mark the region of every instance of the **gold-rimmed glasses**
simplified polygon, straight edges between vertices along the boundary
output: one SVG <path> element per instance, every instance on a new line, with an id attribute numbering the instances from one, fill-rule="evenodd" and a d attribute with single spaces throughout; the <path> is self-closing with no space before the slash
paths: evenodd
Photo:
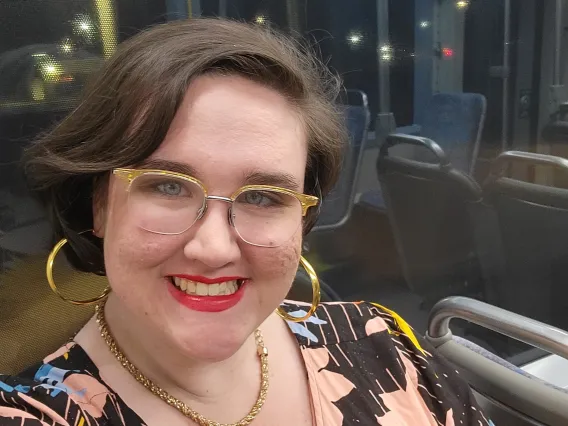
<path id="1" fill-rule="evenodd" d="M 165 235 L 178 235 L 186 231 L 206 213 L 209 199 L 229 203 L 228 220 L 242 240 L 249 244 L 264 247 L 277 247 L 289 240 L 298 229 L 309 208 L 317 205 L 319 201 L 317 197 L 297 192 L 289 189 L 268 185 L 247 185 L 238 189 L 229 197 L 209 195 L 204 185 L 197 179 L 185 174 L 166 170 L 116 168 L 112 173 L 128 182 L 128 204 L 129 214 L 136 225 L 150 232 Z"/>

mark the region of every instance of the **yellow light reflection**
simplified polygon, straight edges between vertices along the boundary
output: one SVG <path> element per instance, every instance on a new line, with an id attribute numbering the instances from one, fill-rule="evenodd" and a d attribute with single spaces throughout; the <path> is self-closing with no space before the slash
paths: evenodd
<path id="1" fill-rule="evenodd" d="M 71 53 L 74 49 L 74 47 L 72 41 L 68 38 L 64 38 L 60 44 L 59 47 L 62 52 L 67 53 Z"/>
<path id="2" fill-rule="evenodd" d="M 51 61 L 49 62 L 45 62 L 41 64 L 40 69 L 41 74 L 44 80 L 49 81 L 53 81 L 57 80 L 59 76 L 63 73 L 63 69 L 62 64 L 55 61 Z"/>
<path id="3" fill-rule="evenodd" d="M 258 24 L 262 25 L 266 23 L 266 16 L 262 15 L 259 15 L 255 17 L 255 22 Z"/>
<path id="4" fill-rule="evenodd" d="M 30 84 L 30 92 L 33 100 L 36 101 L 41 101 L 45 100 L 45 89 L 42 81 L 38 78 L 35 78 Z"/>
<path id="5" fill-rule="evenodd" d="M 468 7 L 469 5 L 469 1 L 465 0 L 460 0 L 456 2 L 456 7 L 459 9 L 464 9 Z"/>
<path id="6" fill-rule="evenodd" d="M 103 54 L 105 58 L 109 58 L 115 52 L 117 45 L 117 36 L 115 16 L 112 0 L 94 0 L 96 9 L 103 47 Z"/>

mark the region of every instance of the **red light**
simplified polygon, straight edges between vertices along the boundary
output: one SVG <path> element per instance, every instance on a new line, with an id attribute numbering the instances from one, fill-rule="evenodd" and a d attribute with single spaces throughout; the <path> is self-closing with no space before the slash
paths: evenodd
<path id="1" fill-rule="evenodd" d="M 454 55 L 454 51 L 453 49 L 448 47 L 444 47 L 443 49 L 442 47 L 442 53 L 445 58 L 452 58 Z"/>

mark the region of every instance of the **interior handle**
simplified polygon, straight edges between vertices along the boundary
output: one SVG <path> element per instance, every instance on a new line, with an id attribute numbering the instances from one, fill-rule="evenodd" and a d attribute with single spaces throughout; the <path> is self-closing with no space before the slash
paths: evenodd
<path id="1" fill-rule="evenodd" d="M 546 351 L 568 359 L 568 332 L 535 320 L 477 300 L 465 297 L 457 296 L 443 299 L 434 306 L 430 314 L 428 324 L 428 338 L 449 340 L 452 335 L 449 326 L 451 319 L 456 318 L 463 319 Z"/>
<path id="2" fill-rule="evenodd" d="M 560 168 L 568 172 L 568 160 L 556 156 L 520 151 L 508 151 L 499 155 L 494 161 L 491 168 L 491 175 L 500 175 L 508 164 L 515 163 L 523 163 L 529 165 L 541 165 Z"/>
<path id="3" fill-rule="evenodd" d="M 380 147 L 380 156 L 388 156 L 388 150 L 397 145 L 404 145 L 402 144 L 424 147 L 433 152 L 442 167 L 450 166 L 450 162 L 442 148 L 434 141 L 428 138 L 408 135 L 400 134 L 391 134 L 386 137 L 384 144 Z"/>

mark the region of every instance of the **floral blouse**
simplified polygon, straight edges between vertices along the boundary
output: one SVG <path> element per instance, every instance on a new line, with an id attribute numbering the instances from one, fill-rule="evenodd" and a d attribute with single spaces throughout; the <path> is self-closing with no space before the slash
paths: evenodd
<path id="1" fill-rule="evenodd" d="M 478 406 L 467 384 L 459 377 L 459 373 L 421 338 L 395 313 L 379 305 L 363 302 L 325 303 L 305 322 L 288 324 L 297 339 L 307 369 L 316 426 L 353 426 L 357 425 L 408 426 L 481 426 L 492 425 Z M 35 366 L 16 376 L 0 376 L 0 426 L 43 426 L 47 425 L 88 426 L 144 426 L 144 422 L 102 379 L 97 368 L 83 349 L 76 343 L 70 342 Z M 293 316 L 305 316 L 306 304 L 287 301 L 281 306 Z"/>

